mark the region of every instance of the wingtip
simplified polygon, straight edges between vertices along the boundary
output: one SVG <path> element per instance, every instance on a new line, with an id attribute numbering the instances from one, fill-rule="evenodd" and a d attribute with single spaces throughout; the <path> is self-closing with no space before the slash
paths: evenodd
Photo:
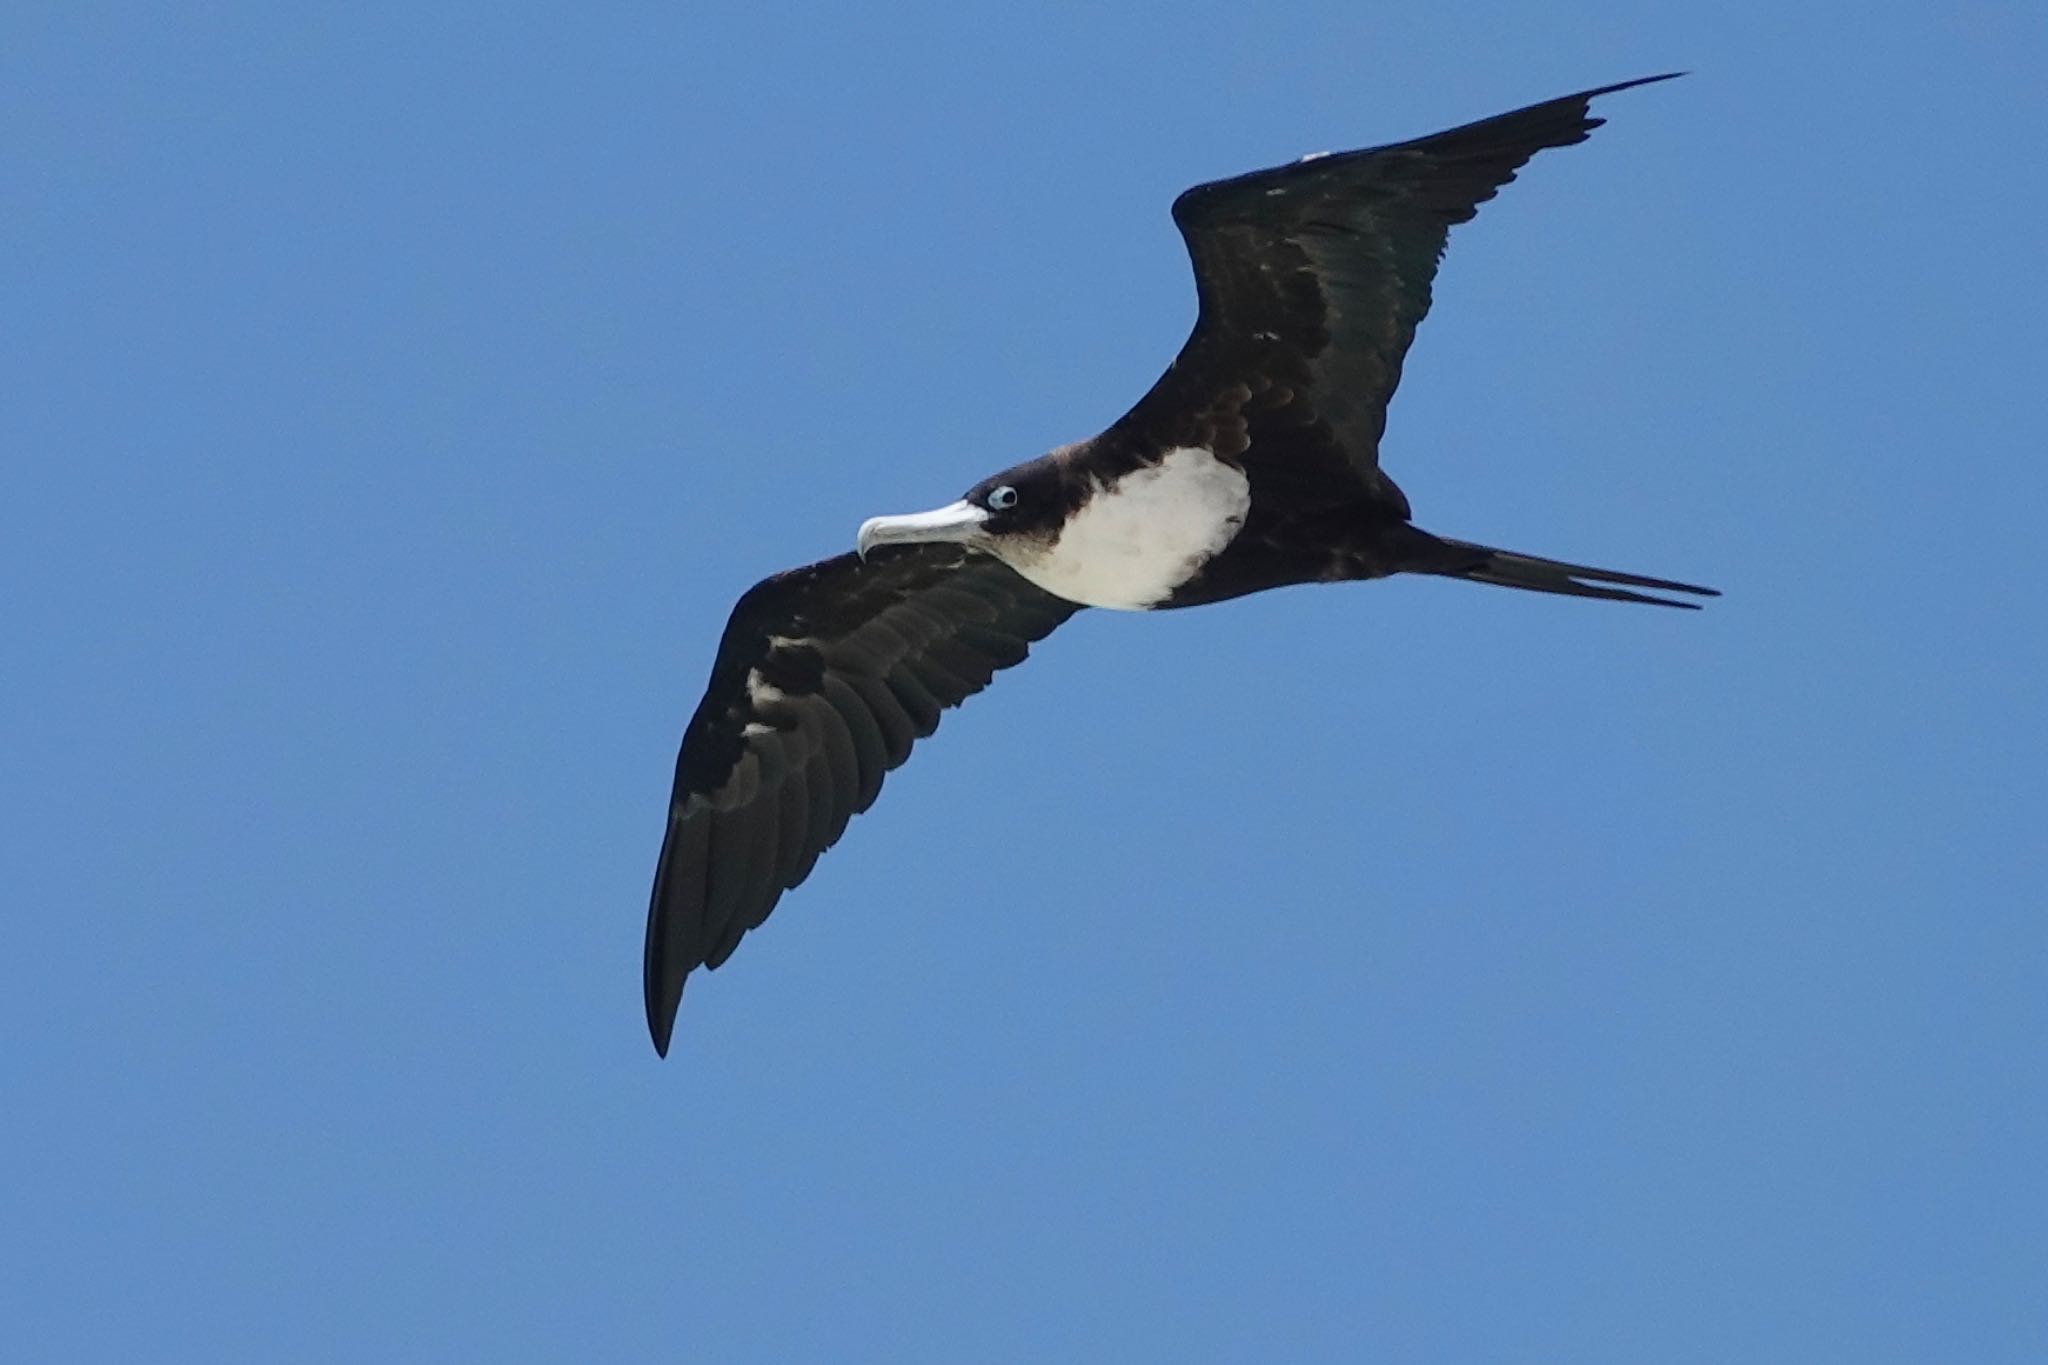
<path id="1" fill-rule="evenodd" d="M 1585 106 L 1583 117 L 1588 130 L 1606 125 L 1606 118 L 1590 114 L 1590 107 L 1593 101 L 1605 96 L 1641 86 L 1672 80 L 1691 73 L 1684 71 L 1673 71 L 1629 80 L 1580 92 L 1575 95 L 1564 97 L 1563 101 L 1568 107 L 1573 104 Z"/>
<path id="2" fill-rule="evenodd" d="M 1584 92 L 1583 98 L 1590 99 L 1645 85 L 1667 81 L 1691 74 L 1690 70 L 1677 70 L 1627 80 Z"/>
<path id="3" fill-rule="evenodd" d="M 675 1019 L 679 1010 L 681 993 L 679 980 L 673 993 L 663 989 L 667 973 L 652 944 L 651 934 L 650 945 L 645 962 L 643 994 L 648 1032 L 658 1057 L 665 1058 L 668 1053 Z"/>

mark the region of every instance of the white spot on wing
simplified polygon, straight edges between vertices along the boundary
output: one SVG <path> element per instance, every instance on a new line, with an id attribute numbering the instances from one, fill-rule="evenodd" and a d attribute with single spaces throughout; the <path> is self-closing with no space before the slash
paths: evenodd
<path id="1" fill-rule="evenodd" d="M 1050 545 L 999 546 L 998 552 L 1027 580 L 1070 601 L 1112 609 L 1141 610 L 1163 601 L 1229 543 L 1241 528 L 1251 500 L 1246 475 L 1202 448 L 1177 448 L 1166 453 L 1159 465 L 1135 471 L 1107 487 L 1098 486 Z"/>
<path id="2" fill-rule="evenodd" d="M 756 706 L 766 705 L 786 699 L 786 695 L 782 690 L 767 682 L 758 669 L 749 669 L 746 684 L 748 699 Z"/>

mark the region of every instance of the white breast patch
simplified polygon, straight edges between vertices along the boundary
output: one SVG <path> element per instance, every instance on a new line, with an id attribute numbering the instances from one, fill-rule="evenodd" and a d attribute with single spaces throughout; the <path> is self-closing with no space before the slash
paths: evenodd
<path id="1" fill-rule="evenodd" d="M 1022 546 L 1003 556 L 1027 581 L 1071 601 L 1111 609 L 1141 610 L 1164 600 L 1235 537 L 1251 504 L 1247 476 L 1202 447 L 1169 450 L 1159 465 L 1133 472 L 1107 488 L 1098 486 L 1050 546 Z"/>

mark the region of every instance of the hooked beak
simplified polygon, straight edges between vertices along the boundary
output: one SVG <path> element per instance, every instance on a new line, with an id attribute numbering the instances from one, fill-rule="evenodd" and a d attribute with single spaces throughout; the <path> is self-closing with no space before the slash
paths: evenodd
<path id="1" fill-rule="evenodd" d="M 987 510 L 962 500 L 934 510 L 913 514 L 870 518 L 861 525 L 857 538 L 857 552 L 864 559 L 877 544 L 949 542 L 977 545 L 987 540 L 983 527 L 989 516 Z"/>

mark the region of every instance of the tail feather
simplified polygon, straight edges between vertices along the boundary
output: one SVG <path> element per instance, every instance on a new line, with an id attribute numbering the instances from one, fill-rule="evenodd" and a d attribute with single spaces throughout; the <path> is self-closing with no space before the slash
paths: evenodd
<path id="1" fill-rule="evenodd" d="M 1628 590 L 1633 587 L 1717 598 L 1719 590 L 1697 585 L 1537 557 L 1461 541 L 1432 537 L 1448 553 L 1412 566 L 1417 571 L 1545 593 L 1641 603 L 1697 610 L 1701 604 Z"/>

